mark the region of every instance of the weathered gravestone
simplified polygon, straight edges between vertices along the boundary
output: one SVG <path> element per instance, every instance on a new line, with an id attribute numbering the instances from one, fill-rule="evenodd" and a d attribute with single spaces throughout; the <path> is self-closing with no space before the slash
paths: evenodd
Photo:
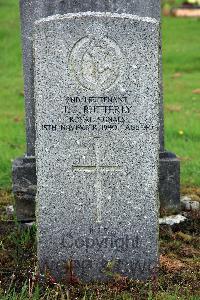
<path id="1" fill-rule="evenodd" d="M 127 276 L 142 279 L 148 278 L 155 270 L 157 263 L 158 233 L 158 169 L 159 147 L 159 24 L 155 19 L 145 18 L 124 14 L 98 13 L 84 13 L 53 16 L 36 22 L 35 39 L 35 89 L 36 111 L 36 159 L 38 184 L 37 201 L 38 245 L 38 257 L 42 272 L 47 267 L 57 279 L 64 276 L 65 265 L 71 265 L 76 276 L 86 281 L 106 278 L 104 271 L 108 262 L 112 262 L 113 272 L 119 272 Z"/>
<path id="2" fill-rule="evenodd" d="M 24 85 L 26 113 L 26 122 L 27 152 L 25 156 L 15 160 L 13 164 L 13 191 L 15 195 L 17 216 L 19 220 L 31 220 L 34 218 L 35 208 L 36 179 L 35 160 L 35 113 L 34 90 L 34 64 L 32 44 L 33 36 L 33 25 L 35 20 L 55 14 L 60 14 L 87 11 L 127 13 L 134 14 L 145 17 L 151 17 L 160 20 L 160 0 L 109 0 L 75 0 L 33 0 L 29 1 L 25 0 L 20 0 L 20 4 L 22 31 L 22 38 L 24 66 Z M 166 208 L 170 207 L 175 208 L 179 207 L 180 197 L 179 193 L 180 179 L 180 164 L 176 156 L 165 151 L 164 142 L 163 108 L 162 93 L 162 66 L 160 69 L 160 177 L 159 190 L 161 207 Z M 160 65 L 162 65 L 162 59 L 160 50 Z"/>

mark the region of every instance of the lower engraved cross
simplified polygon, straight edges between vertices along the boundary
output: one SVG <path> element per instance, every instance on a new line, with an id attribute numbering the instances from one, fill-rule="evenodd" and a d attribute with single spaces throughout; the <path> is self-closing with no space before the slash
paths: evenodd
<path id="1" fill-rule="evenodd" d="M 101 223 L 102 219 L 102 197 L 103 199 L 102 190 L 102 173 L 105 172 L 118 172 L 122 170 L 122 168 L 118 166 L 112 166 L 100 165 L 100 154 L 101 152 L 99 138 L 95 138 L 96 142 L 95 143 L 95 145 L 96 165 L 88 165 L 72 166 L 72 170 L 78 172 L 93 172 L 96 174 L 95 191 L 97 199 L 96 214 L 96 221 Z"/>

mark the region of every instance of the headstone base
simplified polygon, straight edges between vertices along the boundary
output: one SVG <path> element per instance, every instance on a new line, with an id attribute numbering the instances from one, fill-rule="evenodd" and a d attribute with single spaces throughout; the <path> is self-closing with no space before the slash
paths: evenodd
<path id="1" fill-rule="evenodd" d="M 160 158 L 159 183 L 159 197 L 161 210 L 168 210 L 179 211 L 180 209 L 180 161 L 176 156 L 175 154 L 165 151 L 167 152 L 161 152 L 160 154 Z"/>
<path id="2" fill-rule="evenodd" d="M 36 185 L 37 182 L 36 175 L 35 157 L 22 157 L 16 159 L 13 164 L 13 192 L 15 197 L 16 203 L 16 209 L 17 217 L 19 221 L 30 221 L 35 220 L 35 207 Z M 164 210 L 168 209 L 178 211 L 180 208 L 180 160 L 176 156 L 176 155 L 169 152 L 160 152 L 160 173 L 159 196 L 161 209 Z"/>
<path id="3" fill-rule="evenodd" d="M 35 219 L 35 200 L 37 183 L 36 176 L 36 166 L 34 157 L 21 157 L 14 160 L 12 168 L 13 191 L 15 199 L 16 213 L 18 221 L 30 221 Z"/>

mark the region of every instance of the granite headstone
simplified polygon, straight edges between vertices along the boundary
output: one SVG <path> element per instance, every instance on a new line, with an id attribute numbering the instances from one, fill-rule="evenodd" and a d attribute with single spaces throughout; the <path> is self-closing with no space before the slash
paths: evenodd
<path id="1" fill-rule="evenodd" d="M 34 47 L 35 61 L 36 140 L 37 192 L 38 256 L 41 272 L 47 267 L 54 276 L 59 279 L 68 275 L 66 266 L 71 266 L 75 276 L 84 281 L 106 280 L 106 267 L 112 264 L 112 271 L 133 278 L 145 279 L 150 277 L 157 267 L 158 251 L 158 175 L 159 153 L 159 23 L 154 19 L 122 14 L 86 12 L 82 13 L 52 16 L 36 22 Z"/>
<path id="2" fill-rule="evenodd" d="M 75 1 L 67 0 L 33 0 L 29 1 L 25 0 L 20 0 L 23 55 L 24 77 L 25 107 L 26 105 L 26 129 L 27 151 L 25 157 L 17 158 L 13 163 L 13 190 L 16 201 L 16 211 L 18 220 L 26 221 L 34 219 L 35 211 L 35 198 L 37 182 L 36 182 L 35 159 L 35 117 L 34 88 L 33 84 L 34 80 L 34 64 L 32 44 L 33 38 L 33 27 L 34 21 L 57 13 L 62 14 L 70 12 L 93 11 L 99 11 L 103 12 L 107 11 L 121 13 L 128 13 L 135 14 L 146 17 L 153 17 L 160 21 L 160 0 L 138 0 L 134 1 L 112 0 L 108 1 L 102 0 L 79 0 Z M 162 97 L 162 58 L 160 54 L 160 172 L 159 195 L 161 207 L 166 208 L 178 208 L 180 197 L 179 193 L 180 181 L 180 163 L 176 156 L 165 151 L 164 144 L 163 104 Z"/>

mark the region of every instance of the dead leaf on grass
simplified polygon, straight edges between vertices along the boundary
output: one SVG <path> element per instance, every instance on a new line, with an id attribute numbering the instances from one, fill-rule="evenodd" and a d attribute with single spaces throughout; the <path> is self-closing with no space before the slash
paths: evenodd
<path id="1" fill-rule="evenodd" d="M 11 191 L 8 191 L 0 190 L 0 206 L 2 206 L 3 204 L 3 206 L 11 204 L 13 204 L 14 199 L 13 198 L 13 193 L 12 195 Z"/>
<path id="2" fill-rule="evenodd" d="M 181 161 L 191 161 L 192 159 L 193 158 L 187 157 L 179 157 L 178 155 L 178 159 Z"/>
<path id="3" fill-rule="evenodd" d="M 200 114 L 200 110 L 196 109 L 193 109 L 192 112 L 199 114 Z"/>
<path id="4" fill-rule="evenodd" d="M 166 111 L 173 112 L 180 112 L 182 108 L 180 105 L 172 104 L 170 105 L 165 105 L 165 107 Z"/>
<path id="5" fill-rule="evenodd" d="M 181 194 L 186 195 L 195 195 L 199 196 L 200 199 L 200 187 L 192 187 L 184 186 L 182 187 L 181 188 Z"/>
<path id="6" fill-rule="evenodd" d="M 191 201 L 196 201 L 200 202 L 200 195 L 192 194 L 191 193 L 190 198 L 193 200 Z"/>
<path id="7" fill-rule="evenodd" d="M 166 270 L 166 271 L 171 272 L 176 272 L 184 268 L 185 266 L 185 264 L 180 261 L 181 260 L 169 258 L 168 256 L 164 255 L 160 255 L 160 266 Z"/>
<path id="8" fill-rule="evenodd" d="M 200 94 L 200 88 L 196 89 L 195 89 L 191 92 L 194 94 Z"/>
<path id="9" fill-rule="evenodd" d="M 183 75 L 181 74 L 183 73 L 177 72 L 173 74 L 172 77 L 174 79 L 179 78 Z"/>
<path id="10" fill-rule="evenodd" d="M 13 121 L 16 123 L 18 123 L 22 120 L 21 119 L 19 116 L 15 116 L 17 117 L 14 117 Z"/>

